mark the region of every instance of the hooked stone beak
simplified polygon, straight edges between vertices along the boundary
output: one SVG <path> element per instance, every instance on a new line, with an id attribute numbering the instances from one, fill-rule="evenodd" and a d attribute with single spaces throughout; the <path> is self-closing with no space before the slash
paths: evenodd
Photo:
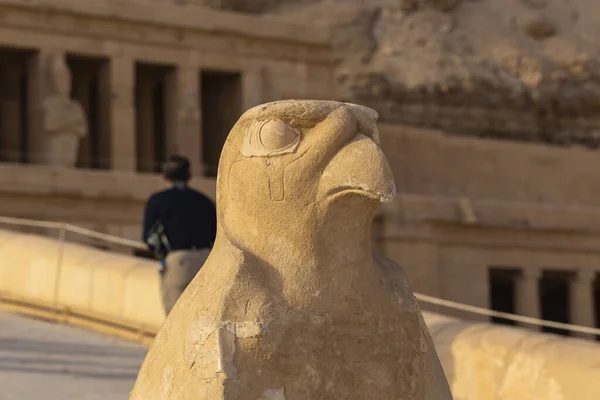
<path id="1" fill-rule="evenodd" d="M 344 193 L 356 193 L 380 202 L 389 202 L 395 197 L 396 189 L 392 173 L 386 158 L 379 146 L 372 139 L 358 132 L 350 142 L 345 145 L 332 159 L 323 172 L 319 185 L 319 194 L 323 197 L 329 197 Z"/>

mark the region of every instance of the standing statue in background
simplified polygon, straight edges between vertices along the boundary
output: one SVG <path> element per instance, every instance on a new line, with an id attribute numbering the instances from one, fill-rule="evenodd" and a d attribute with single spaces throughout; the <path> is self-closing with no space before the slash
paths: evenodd
<path id="1" fill-rule="evenodd" d="M 52 166 L 76 167 L 80 140 L 88 134 L 88 127 L 85 112 L 81 104 L 70 97 L 71 87 L 71 75 L 63 54 L 55 54 L 48 61 L 48 87 L 49 93 L 43 102 L 44 114 L 44 128 L 47 136 L 46 161 Z"/>
<path id="2" fill-rule="evenodd" d="M 357 105 L 322 101 L 282 101 L 259 106 L 247 111 L 233 128 L 222 151 L 217 182 L 217 203 L 218 226 L 216 242 L 209 258 L 173 309 L 156 338 L 141 369 L 130 400 L 451 400 L 451 394 L 433 343 L 403 269 L 384 257 L 371 252 L 371 225 L 378 203 L 391 200 L 395 194 L 394 179 L 379 145 L 376 111 Z"/>

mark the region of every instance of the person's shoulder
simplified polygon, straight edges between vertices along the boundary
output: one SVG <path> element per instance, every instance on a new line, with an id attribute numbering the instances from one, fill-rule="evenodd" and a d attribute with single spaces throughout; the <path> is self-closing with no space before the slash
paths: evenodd
<path id="1" fill-rule="evenodd" d="M 214 203 L 212 199 L 203 193 L 195 189 L 191 188 L 189 188 L 193 195 L 199 199 L 200 199 L 205 202 L 209 202 L 212 204 Z"/>
<path id="2" fill-rule="evenodd" d="M 151 194 L 148 200 L 148 202 L 160 202 L 160 201 L 169 197 L 172 195 L 172 188 L 168 188 L 152 193 L 154 194 Z"/>

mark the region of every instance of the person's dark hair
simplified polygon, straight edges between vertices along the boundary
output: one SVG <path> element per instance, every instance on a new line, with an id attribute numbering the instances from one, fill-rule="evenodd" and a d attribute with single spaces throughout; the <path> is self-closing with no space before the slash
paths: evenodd
<path id="1" fill-rule="evenodd" d="M 163 175 L 166 180 L 173 182 L 179 182 L 177 181 L 185 182 L 189 181 L 191 177 L 190 166 L 189 160 L 185 157 L 178 155 L 174 155 L 169 157 L 163 166 Z"/>

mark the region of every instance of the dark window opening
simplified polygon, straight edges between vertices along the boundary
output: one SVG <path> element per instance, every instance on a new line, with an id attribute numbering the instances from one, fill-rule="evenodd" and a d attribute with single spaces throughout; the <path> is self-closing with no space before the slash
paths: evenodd
<path id="1" fill-rule="evenodd" d="M 491 309 L 495 311 L 514 314 L 516 313 L 516 306 L 515 302 L 516 296 L 516 281 L 519 271 L 515 269 L 499 268 L 491 268 L 488 272 L 489 292 Z M 491 322 L 501 324 L 509 325 L 513 326 L 517 324 L 514 321 L 497 317 L 491 317 Z"/>
<path id="2" fill-rule="evenodd" d="M 27 95 L 29 92 L 29 77 L 27 73 L 22 73 L 20 79 L 20 93 L 22 94 L 20 97 L 20 118 L 21 131 L 20 129 L 20 152 L 19 163 L 28 163 L 29 143 L 29 115 L 28 111 L 29 105 L 28 106 L 29 99 Z"/>
<path id="3" fill-rule="evenodd" d="M 218 164 L 222 148 L 230 131 L 242 113 L 242 75 L 238 73 L 230 73 L 215 71 L 201 71 L 201 78 L 202 130 L 202 147 L 205 176 L 216 176 Z"/>
<path id="4" fill-rule="evenodd" d="M 161 166 L 168 156 L 167 136 L 168 128 L 168 80 L 174 68 L 167 66 L 138 63 L 136 67 L 136 84 L 135 93 L 136 115 L 136 137 L 137 159 L 137 171 L 157 173 L 161 171 Z"/>
<path id="5" fill-rule="evenodd" d="M 30 107 L 29 103 L 30 79 L 29 74 L 31 61 L 36 54 L 32 51 L 18 49 L 0 48 L 0 162 L 26 163 L 30 161 L 29 148 L 29 123 Z"/>
<path id="6" fill-rule="evenodd" d="M 595 327 L 600 329 L 600 275 L 597 275 L 595 280 L 594 281 L 594 294 L 593 292 L 594 298 L 595 320 Z M 600 335 L 597 335 L 596 338 L 597 341 L 600 341 Z"/>
<path id="7" fill-rule="evenodd" d="M 158 163 L 162 163 L 165 159 L 165 154 L 164 150 L 165 146 L 165 131 L 166 129 L 165 112 L 157 112 L 153 114 L 153 133 L 155 142 L 154 151 L 154 158 Z M 164 81 L 160 80 L 156 85 L 152 93 L 152 104 L 153 110 L 165 110 L 165 88 Z"/>
<path id="8" fill-rule="evenodd" d="M 77 164 L 78 168 L 107 169 L 111 168 L 110 153 L 110 135 L 109 118 L 103 116 L 108 114 L 109 100 L 106 94 L 108 83 L 105 79 L 105 70 L 108 65 L 106 60 L 102 59 L 74 56 L 69 55 L 67 59 L 67 64 L 71 73 L 71 98 L 79 102 L 84 109 L 88 127 L 88 135 L 80 140 L 79 145 Z"/>
<path id="9" fill-rule="evenodd" d="M 543 275 L 539 283 L 540 302 L 541 308 L 542 319 L 552 321 L 563 323 L 570 323 L 570 283 L 571 275 L 569 272 L 555 271 L 544 271 Z M 566 336 L 570 336 L 570 332 L 562 329 L 547 327 L 543 327 L 542 331 Z"/>

